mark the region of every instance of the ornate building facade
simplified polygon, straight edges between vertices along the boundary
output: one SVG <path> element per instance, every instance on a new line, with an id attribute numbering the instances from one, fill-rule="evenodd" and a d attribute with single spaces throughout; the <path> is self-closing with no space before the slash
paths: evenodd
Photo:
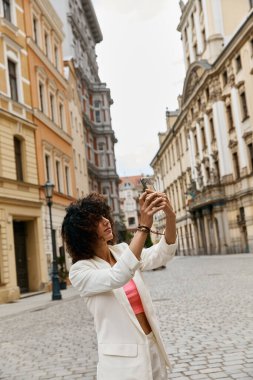
<path id="1" fill-rule="evenodd" d="M 60 2 L 57 0 L 51 0 L 63 23 L 66 37 L 64 41 L 63 50 L 65 60 L 72 60 L 76 71 L 76 76 L 78 84 L 78 92 L 82 108 L 86 148 L 86 153 L 89 183 L 89 191 L 97 191 L 103 193 L 107 198 L 109 204 L 113 211 L 114 217 L 118 222 L 120 213 L 119 204 L 119 195 L 118 188 L 119 178 L 116 171 L 114 145 L 117 141 L 111 124 L 110 107 L 112 103 L 110 92 L 105 83 L 101 83 L 98 73 L 98 68 L 95 49 L 97 43 L 102 42 L 102 35 L 91 0 L 74 0 L 76 1 L 65 0 Z"/>
<path id="2" fill-rule="evenodd" d="M 248 252 L 253 250 L 253 99 L 253 2 L 248 0 L 226 2 L 225 0 L 210 1 L 204 0 L 190 0 L 185 4 L 180 2 L 182 13 L 178 29 L 182 35 L 186 72 L 182 96 L 178 97 L 179 109 L 174 112 L 166 111 L 167 131 L 160 135 L 160 147 L 151 164 L 156 174 L 157 186 L 169 195 L 177 214 L 177 228 L 179 239 L 179 254 L 208 254 Z"/>
<path id="3" fill-rule="evenodd" d="M 62 45 L 64 36 L 62 23 L 49 0 L 33 0 L 25 3 L 25 21 L 27 38 L 29 67 L 32 95 L 32 102 L 34 122 L 37 126 L 36 133 L 36 145 L 38 169 L 38 179 L 41 190 L 40 194 L 41 200 L 45 199 L 43 187 L 46 182 L 50 181 L 55 185 L 54 190 L 52 210 L 53 228 L 56 244 L 57 254 L 63 254 L 61 234 L 61 226 L 65 213 L 65 208 L 76 196 L 75 175 L 74 171 L 72 143 L 73 139 L 71 134 L 68 92 L 68 83 L 64 76 L 64 68 L 62 54 Z M 43 205 L 43 231 L 45 256 L 47 260 L 48 271 L 50 275 L 52 258 L 52 249 L 51 232 L 48 208 L 44 200 Z"/>
<path id="4" fill-rule="evenodd" d="M 142 176 L 131 176 L 127 177 L 121 177 L 120 180 L 119 192 L 120 196 L 120 201 L 121 209 L 123 213 L 124 223 L 126 228 L 128 232 L 133 232 L 137 229 L 139 222 L 139 206 L 138 199 L 142 191 L 142 186 L 140 180 Z"/>
<path id="5" fill-rule="evenodd" d="M 26 36 L 25 19 L 23 2 L 13 0 L 9 1 L 0 1 L 0 303 L 12 301 L 20 297 L 20 293 L 43 290 L 48 282 L 46 259 L 44 254 L 42 226 L 43 222 L 36 152 L 36 135 L 38 128 L 33 117 L 31 83 L 29 70 L 28 47 Z"/>

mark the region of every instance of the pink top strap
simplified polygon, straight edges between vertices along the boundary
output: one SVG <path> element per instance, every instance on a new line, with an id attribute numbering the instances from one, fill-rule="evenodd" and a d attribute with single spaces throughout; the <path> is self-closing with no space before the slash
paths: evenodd
<path id="1" fill-rule="evenodd" d="M 123 288 L 125 292 L 131 306 L 135 314 L 138 314 L 144 312 L 144 310 L 139 293 L 136 286 L 136 285 L 132 278 L 128 283 L 123 286 Z"/>

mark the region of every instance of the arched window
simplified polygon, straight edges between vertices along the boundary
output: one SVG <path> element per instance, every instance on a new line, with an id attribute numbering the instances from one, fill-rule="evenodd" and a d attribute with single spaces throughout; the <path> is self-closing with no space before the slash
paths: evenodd
<path id="1" fill-rule="evenodd" d="M 15 155 L 16 173 L 16 177 L 18 181 L 23 181 L 23 174 L 22 155 L 22 142 L 16 137 L 14 137 L 14 149 Z"/>

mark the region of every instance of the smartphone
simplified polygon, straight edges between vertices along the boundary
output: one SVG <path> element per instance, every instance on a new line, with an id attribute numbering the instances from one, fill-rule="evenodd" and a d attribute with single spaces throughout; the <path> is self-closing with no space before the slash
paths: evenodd
<path id="1" fill-rule="evenodd" d="M 143 188 L 143 192 L 147 190 L 148 189 L 153 191 L 157 191 L 156 190 L 154 186 L 154 181 L 152 177 L 142 177 L 140 180 L 141 183 Z"/>

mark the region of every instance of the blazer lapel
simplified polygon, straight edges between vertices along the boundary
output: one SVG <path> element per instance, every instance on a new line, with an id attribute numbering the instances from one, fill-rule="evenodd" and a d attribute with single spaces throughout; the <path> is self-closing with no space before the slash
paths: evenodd
<path id="1" fill-rule="evenodd" d="M 144 332 L 141 327 L 136 317 L 130 304 L 123 288 L 117 288 L 119 289 L 114 289 L 113 292 L 115 296 L 117 299 L 125 309 L 127 313 L 131 320 L 141 333 L 144 334 Z"/>

